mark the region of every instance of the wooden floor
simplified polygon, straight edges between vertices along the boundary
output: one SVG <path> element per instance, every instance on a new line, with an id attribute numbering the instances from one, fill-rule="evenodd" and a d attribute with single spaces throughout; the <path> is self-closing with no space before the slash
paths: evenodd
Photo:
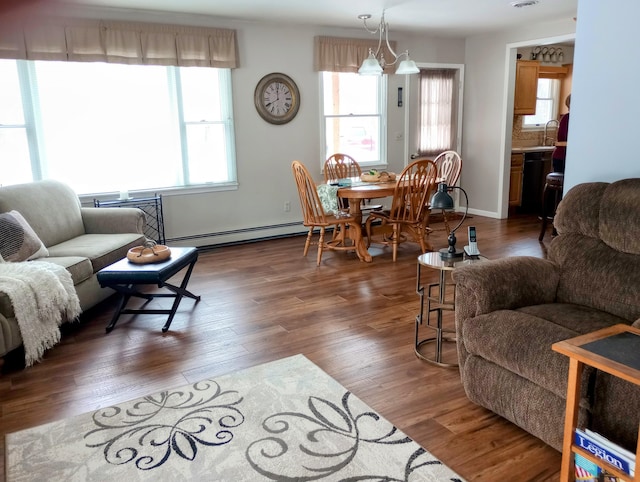
<path id="1" fill-rule="evenodd" d="M 470 402 L 464 394 L 457 369 L 439 368 L 418 359 L 413 352 L 414 322 L 420 302 L 416 290 L 416 261 L 418 246 L 407 243 L 400 246 L 397 263 L 392 263 L 390 250 L 372 246 L 373 263 L 361 263 L 353 253 L 326 252 L 320 267 L 316 267 L 314 246 L 306 259 L 302 256 L 304 237 L 293 237 L 202 251 L 188 288 L 203 298 L 198 304 L 184 298 L 169 332 L 161 334 L 164 315 L 124 315 L 109 335 L 104 329 L 116 304 L 112 298 L 84 314 L 81 323 L 65 326 L 62 342 L 46 353 L 43 361 L 33 367 L 0 375 L 0 450 L 4 453 L 4 434 L 82 413 L 165 389 L 301 353 L 469 481 L 558 481 L 561 454 L 505 420 Z M 538 242 L 539 221 L 534 216 L 499 220 L 476 217 L 466 221 L 460 231 L 458 246 L 466 244 L 466 225 L 476 225 L 480 251 L 491 258 L 519 255 L 544 256 L 546 246 Z M 431 236 L 435 248 L 446 247 L 446 235 L 442 231 Z M 170 301 L 160 298 L 149 305 L 164 306 Z M 451 315 L 445 321 L 452 326 Z"/>

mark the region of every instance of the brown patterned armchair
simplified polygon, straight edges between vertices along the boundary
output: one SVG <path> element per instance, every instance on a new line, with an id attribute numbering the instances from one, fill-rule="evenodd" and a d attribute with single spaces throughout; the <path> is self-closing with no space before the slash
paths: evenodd
<path id="1" fill-rule="evenodd" d="M 468 398 L 504 417 L 560 451 L 562 444 L 568 365 L 568 358 L 551 350 L 552 343 L 619 323 L 640 325 L 640 179 L 627 179 L 611 183 L 596 182 L 577 185 L 566 193 L 558 208 L 554 223 L 559 234 L 550 244 L 547 259 L 528 257 L 512 257 L 461 267 L 452 274 L 456 285 L 456 326 L 461 379 Z M 579 422 L 635 452 L 640 412 L 640 389 L 627 382 L 590 369 L 584 369 Z"/>

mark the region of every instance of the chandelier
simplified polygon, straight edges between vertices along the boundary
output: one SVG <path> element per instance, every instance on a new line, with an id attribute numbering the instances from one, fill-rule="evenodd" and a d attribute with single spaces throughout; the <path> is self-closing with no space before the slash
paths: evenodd
<path id="1" fill-rule="evenodd" d="M 375 52 L 370 47 L 368 58 L 364 60 L 358 71 L 361 75 L 381 75 L 386 65 L 396 65 L 402 56 L 406 56 L 405 60 L 400 61 L 396 70 L 395 74 L 410 74 L 419 73 L 419 69 L 414 61 L 410 59 L 408 50 L 397 55 L 389 43 L 388 35 L 389 25 L 385 21 L 384 10 L 383 10 L 380 22 L 376 29 L 369 28 L 366 21 L 371 18 L 371 14 L 362 14 L 357 17 L 363 21 L 365 30 L 371 34 L 379 34 L 379 39 L 377 48 Z M 387 62 L 384 57 L 383 46 L 382 42 L 383 36 L 388 50 L 394 57 L 393 62 Z"/>

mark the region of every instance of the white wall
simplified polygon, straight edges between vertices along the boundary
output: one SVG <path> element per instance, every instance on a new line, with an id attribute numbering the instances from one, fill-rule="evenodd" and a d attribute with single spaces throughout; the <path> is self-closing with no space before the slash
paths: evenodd
<path id="1" fill-rule="evenodd" d="M 538 45 L 547 39 L 575 33 L 575 22 L 571 19 L 559 19 L 558 21 L 500 33 L 467 38 L 465 52 L 465 94 L 463 118 L 463 136 L 461 185 L 468 193 L 471 213 L 493 217 L 503 218 L 507 216 L 510 159 L 511 132 L 513 113 L 513 94 L 516 46 Z"/>
<path id="2" fill-rule="evenodd" d="M 578 6 L 578 16 L 570 120 L 564 190 L 582 182 L 601 181 L 609 182 L 630 177 L 640 177 L 640 161 L 637 156 L 640 97 L 638 93 L 638 79 L 640 75 L 640 60 L 634 49 L 637 44 L 637 20 L 640 16 L 640 3 L 636 0 L 610 0 L 603 2 L 580 0 Z"/>
<path id="3" fill-rule="evenodd" d="M 637 59 L 619 46 L 635 45 L 634 20 L 640 13 L 638 0 L 616 0 L 617 9 L 609 3 L 580 0 L 577 24 L 570 19 L 466 39 L 432 38 L 391 32 L 400 52 L 408 48 L 415 62 L 465 63 L 465 83 L 461 185 L 468 191 L 472 213 L 496 217 L 506 217 L 513 94 L 512 63 L 516 56 L 507 47 L 538 45 L 546 40 L 576 34 L 571 120 L 565 187 L 592 180 L 610 180 L 639 175 L 640 164 L 634 156 L 636 122 L 640 101 L 635 85 L 639 71 Z M 175 244 L 201 246 L 303 231 L 297 193 L 290 170 L 291 161 L 298 158 L 310 167 L 314 176 L 320 180 L 321 150 L 319 140 L 320 115 L 318 74 L 312 69 L 313 39 L 316 34 L 368 38 L 360 26 L 349 29 L 316 28 L 229 21 L 210 17 L 93 10 L 83 12 L 83 16 L 224 27 L 237 29 L 241 68 L 233 70 L 233 80 L 239 189 L 230 191 L 193 194 L 165 195 L 166 236 Z M 298 115 L 291 123 L 281 126 L 270 125 L 258 117 L 253 104 L 253 93 L 256 83 L 264 74 L 275 71 L 285 72 L 297 82 L 301 92 L 301 107 Z M 389 79 L 388 169 L 399 172 L 409 156 L 404 140 L 395 141 L 395 132 L 405 133 L 406 109 L 415 106 L 416 99 L 405 99 L 405 108 L 396 107 L 397 87 L 418 79 L 391 75 Z M 284 213 L 284 201 L 291 201 L 292 212 Z"/>
<path id="4" fill-rule="evenodd" d="M 239 189 L 220 192 L 182 194 L 167 192 L 163 197 L 166 237 L 172 244 L 202 246 L 307 231 L 302 225 L 302 217 L 297 191 L 291 171 L 291 162 L 296 159 L 302 161 L 319 182 L 322 178 L 320 166 L 324 159 L 320 144 L 319 73 L 313 71 L 313 44 L 315 35 L 371 38 L 354 18 L 354 29 L 343 29 L 233 21 L 200 16 L 172 15 L 93 9 L 75 10 L 62 13 L 86 17 L 187 24 L 237 29 L 240 67 L 232 71 L 238 175 Z M 299 112 L 294 120 L 284 125 L 272 125 L 264 121 L 256 112 L 253 98 L 255 86 L 262 76 L 272 72 L 284 72 L 295 80 L 300 90 L 301 104 Z M 391 28 L 391 39 L 397 41 L 398 52 L 409 48 L 413 59 L 419 62 L 464 63 L 464 40 L 395 35 Z M 405 149 L 405 107 L 397 108 L 397 86 L 405 87 L 406 76 L 390 75 L 388 81 L 388 170 L 400 173 L 410 155 Z M 291 212 L 284 212 L 285 201 L 291 202 Z M 403 133 L 403 139 L 395 140 L 395 133 Z M 417 76 L 410 80 L 416 82 Z"/>

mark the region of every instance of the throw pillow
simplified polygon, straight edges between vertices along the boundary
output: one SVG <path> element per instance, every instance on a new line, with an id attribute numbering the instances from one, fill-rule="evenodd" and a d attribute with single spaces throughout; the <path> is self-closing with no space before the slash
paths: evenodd
<path id="1" fill-rule="evenodd" d="M 48 251 L 31 227 L 21 214 L 17 211 L 12 211 L 0 214 L 0 254 L 5 261 L 16 262 L 29 260 L 38 258 L 48 256 Z"/>
<path id="2" fill-rule="evenodd" d="M 319 197 L 321 203 L 325 214 L 333 214 L 337 213 L 339 208 L 338 201 L 337 192 L 340 186 L 334 186 L 327 184 L 321 184 L 317 186 L 317 190 Z"/>

